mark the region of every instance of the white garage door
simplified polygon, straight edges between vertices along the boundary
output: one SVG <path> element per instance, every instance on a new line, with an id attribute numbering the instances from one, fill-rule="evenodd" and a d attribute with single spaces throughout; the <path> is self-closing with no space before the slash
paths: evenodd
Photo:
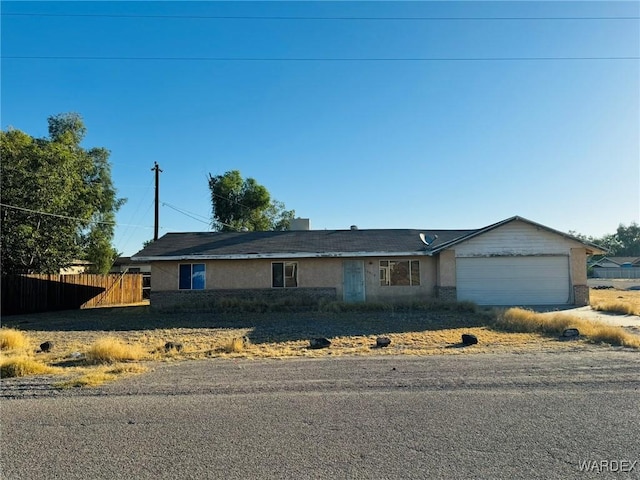
<path id="1" fill-rule="evenodd" d="M 569 260 L 567 256 L 538 256 L 510 257 L 456 258 L 457 294 L 459 300 L 469 300 L 482 305 L 554 305 L 570 303 Z"/>

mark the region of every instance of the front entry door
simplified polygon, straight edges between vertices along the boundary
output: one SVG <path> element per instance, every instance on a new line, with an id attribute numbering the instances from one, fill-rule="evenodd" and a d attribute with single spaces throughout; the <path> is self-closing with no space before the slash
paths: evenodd
<path id="1" fill-rule="evenodd" d="M 345 302 L 365 302 L 364 268 L 364 262 L 356 260 L 345 260 L 343 263 L 343 298 Z"/>

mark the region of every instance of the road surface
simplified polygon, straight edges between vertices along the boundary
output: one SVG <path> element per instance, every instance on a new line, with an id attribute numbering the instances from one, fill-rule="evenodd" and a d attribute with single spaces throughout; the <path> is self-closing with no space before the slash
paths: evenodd
<path id="1" fill-rule="evenodd" d="M 377 357 L 277 360 L 213 360 L 155 365 L 155 371 L 97 389 L 55 393 L 3 387 L 0 413 L 2 420 L 0 463 L 3 479 L 162 479 L 166 478 L 213 479 L 329 478 L 333 479 L 534 478 L 555 479 L 640 478 L 640 353 L 619 348 L 595 347 L 586 351 L 526 354 L 467 354 L 425 357 Z"/>

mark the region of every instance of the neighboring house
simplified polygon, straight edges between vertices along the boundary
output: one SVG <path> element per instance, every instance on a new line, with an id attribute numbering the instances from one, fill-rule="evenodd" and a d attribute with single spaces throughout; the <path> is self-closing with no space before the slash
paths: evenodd
<path id="1" fill-rule="evenodd" d="M 591 268 L 592 276 L 596 278 L 623 279 L 621 278 L 634 279 L 640 279 L 640 257 L 603 257 L 596 261 L 590 262 L 589 267 Z"/>
<path id="2" fill-rule="evenodd" d="M 109 273 L 147 273 L 147 274 L 151 272 L 151 266 L 149 263 L 137 262 L 133 262 L 130 257 L 117 257 L 112 266 Z"/>
<path id="3" fill-rule="evenodd" d="M 62 275 L 74 275 L 86 273 L 89 271 L 93 263 L 87 260 L 73 260 L 71 264 L 65 268 L 61 268 L 59 273 Z"/>
<path id="4" fill-rule="evenodd" d="M 530 305 L 589 304 L 586 268 L 587 256 L 605 253 L 598 246 L 517 216 L 483 228 L 471 230 L 390 229 L 310 230 L 292 231 L 169 233 L 134 255 L 132 261 L 151 263 L 152 277 L 151 305 L 161 307 L 179 304 L 203 304 L 207 298 L 232 295 L 250 298 L 302 295 L 354 302 L 362 301 L 381 302 L 420 301 L 434 296 L 450 300 L 470 300 L 482 305 Z"/>
<path id="5" fill-rule="evenodd" d="M 131 257 L 117 257 L 112 266 L 109 272 L 110 274 L 139 273 L 143 274 L 143 299 L 150 299 L 151 278 L 150 280 L 151 266 L 149 263 L 135 262 L 131 261 Z"/>

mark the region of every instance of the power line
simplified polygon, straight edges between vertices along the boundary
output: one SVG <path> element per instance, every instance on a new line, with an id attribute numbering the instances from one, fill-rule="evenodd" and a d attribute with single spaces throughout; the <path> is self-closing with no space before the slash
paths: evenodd
<path id="1" fill-rule="evenodd" d="M 100 224 L 118 226 L 122 226 L 142 228 L 154 228 L 150 226 L 137 225 L 123 224 L 119 224 L 115 222 L 111 222 L 91 220 L 86 220 L 78 217 L 66 216 L 68 215 L 55 214 L 16 206 L 0 203 L 1 207 L 42 215 L 65 219 L 78 221 L 85 222 L 91 224 Z"/>
<path id="2" fill-rule="evenodd" d="M 236 16 L 224 15 L 164 15 L 142 14 L 77 14 L 55 13 L 39 13 L 35 12 L 27 13 L 4 13 L 0 16 L 46 17 L 117 18 L 141 18 L 164 19 L 187 19 L 240 20 L 276 20 L 295 21 L 299 20 L 316 21 L 546 21 L 583 20 L 587 21 L 600 20 L 639 20 L 638 16 L 570 16 L 512 17 L 458 17 L 452 16 L 430 17 L 419 16 L 407 17 L 400 17 L 340 16 L 325 17 L 321 16 L 252 16 L 240 15 Z"/>
<path id="3" fill-rule="evenodd" d="M 383 57 L 354 57 L 348 58 L 324 57 L 299 57 L 295 58 L 277 57 L 166 57 L 159 56 L 155 57 L 91 56 L 38 56 L 2 55 L 0 59 L 27 60 L 71 60 L 120 61 L 184 61 L 241 62 L 472 62 L 495 61 L 616 61 L 639 60 L 640 56 L 558 57 L 409 57 L 405 58 Z"/>
<path id="4" fill-rule="evenodd" d="M 201 219 L 203 218 L 207 218 L 203 216 L 195 213 L 184 210 L 183 210 L 168 203 L 162 201 L 162 205 L 170 208 L 182 214 L 202 223 L 209 225 L 210 223 L 211 222 L 207 221 Z M 201 218 L 197 218 L 197 217 L 201 217 Z"/>

